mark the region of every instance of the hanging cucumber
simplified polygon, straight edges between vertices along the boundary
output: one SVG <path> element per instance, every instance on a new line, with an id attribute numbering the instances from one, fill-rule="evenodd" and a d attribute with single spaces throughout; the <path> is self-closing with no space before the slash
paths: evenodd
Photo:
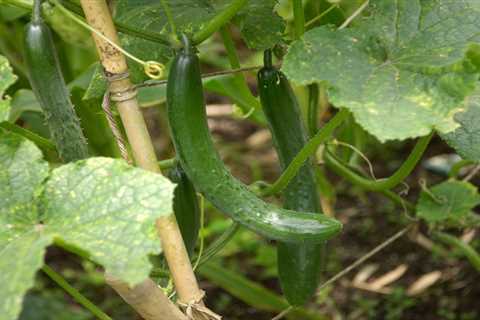
<path id="1" fill-rule="evenodd" d="M 177 164 L 169 173 L 169 178 L 177 184 L 174 193 L 173 209 L 181 232 L 184 243 L 190 256 L 192 256 L 198 236 L 200 225 L 200 210 L 196 193 L 195 188 L 182 169 L 180 165 Z"/>
<path id="2" fill-rule="evenodd" d="M 42 108 L 47 123 L 61 159 L 67 162 L 83 159 L 88 157 L 88 150 L 86 141 L 81 129 L 79 121 L 75 113 L 60 67 L 57 54 L 50 30 L 41 17 L 41 0 L 35 0 L 31 23 L 26 25 L 25 36 L 25 61 L 29 74 L 30 83 L 35 94 Z"/>
<path id="3" fill-rule="evenodd" d="M 282 169 L 285 169 L 307 141 L 307 137 L 296 98 L 285 75 L 272 66 L 271 50 L 266 50 L 264 57 L 264 66 L 258 73 L 258 84 L 260 99 L 273 139 L 274 145 L 278 155 Z M 314 293 L 320 280 L 320 273 L 323 244 L 313 243 L 306 241 L 300 243 L 288 243 L 278 242 L 277 247 L 277 263 L 280 282 L 285 296 L 291 305 L 303 305 Z M 290 182 L 284 192 L 284 208 L 293 210 L 311 212 L 320 212 L 320 207 L 314 172 L 311 163 L 307 161 Z"/>
<path id="4" fill-rule="evenodd" d="M 341 229 L 341 223 L 336 220 L 324 216 L 282 209 L 266 203 L 260 199 L 243 184 L 232 176 L 225 167 L 215 149 L 208 129 L 200 71 L 199 61 L 194 48 L 184 35 L 183 39 L 184 47 L 176 56 L 172 64 L 167 85 L 168 116 L 173 140 L 178 158 L 183 168 L 197 190 L 203 194 L 213 205 L 239 223 L 268 238 L 289 242 L 296 242 L 306 240 L 322 242 L 336 235 Z"/>

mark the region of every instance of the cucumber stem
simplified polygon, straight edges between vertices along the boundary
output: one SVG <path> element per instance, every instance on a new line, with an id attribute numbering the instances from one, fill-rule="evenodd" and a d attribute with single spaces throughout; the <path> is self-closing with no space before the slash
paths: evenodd
<path id="1" fill-rule="evenodd" d="M 41 4 L 42 0 L 34 0 L 32 14 L 32 19 L 31 17 L 32 22 L 37 23 L 39 23 L 41 20 Z"/>
<path id="2" fill-rule="evenodd" d="M 264 51 L 264 59 L 263 57 L 264 63 L 264 67 L 267 68 L 271 68 L 273 67 L 272 58 L 272 53 L 271 49 L 268 49 Z"/>
<path id="3" fill-rule="evenodd" d="M 480 254 L 471 246 L 460 239 L 456 237 L 446 233 L 437 231 L 437 232 L 433 233 L 434 238 L 436 238 L 446 244 L 456 248 L 461 251 L 464 256 L 468 259 L 474 268 L 478 271 L 480 271 Z"/>
<path id="4" fill-rule="evenodd" d="M 247 102 L 251 105 L 238 105 L 242 108 L 242 112 L 246 115 L 249 115 L 249 118 L 260 124 L 265 124 L 265 120 L 261 111 L 261 107 L 256 98 L 252 94 L 248 85 L 246 77 L 243 73 L 237 73 L 233 75 L 235 84 L 244 96 L 248 98 Z M 225 25 L 219 30 L 225 47 L 230 64 L 233 69 L 240 69 L 241 65 L 239 59 L 235 46 L 235 44 L 230 34 L 229 26 Z"/>
<path id="5" fill-rule="evenodd" d="M 193 44 L 197 45 L 199 44 L 208 38 L 215 32 L 230 21 L 236 13 L 246 5 L 248 1 L 246 0 L 233 0 L 230 5 L 214 17 L 207 22 L 202 29 L 197 32 L 193 35 Z"/>
<path id="6" fill-rule="evenodd" d="M 292 0 L 293 6 L 295 34 L 294 35 L 294 39 L 298 39 L 304 34 L 305 30 L 305 21 L 303 5 L 302 0 Z"/>
<path id="7" fill-rule="evenodd" d="M 360 186 L 365 189 L 372 191 L 379 191 L 391 189 L 401 183 L 413 170 L 425 151 L 434 133 L 433 132 L 428 135 L 419 139 L 414 148 L 404 163 L 392 175 L 387 178 L 376 180 L 372 180 L 361 176 L 351 170 L 332 155 L 330 151 L 325 152 L 325 158 L 327 165 L 331 167 L 335 172 L 355 184 Z"/>
<path id="8" fill-rule="evenodd" d="M 318 147 L 328 139 L 336 128 L 345 120 L 349 113 L 346 109 L 341 109 L 330 121 L 319 130 L 315 136 L 311 138 L 299 152 L 291 162 L 280 177 L 271 185 L 261 192 L 263 196 L 269 196 L 277 193 L 283 190 L 289 183 L 292 178 L 294 178 L 298 171 L 309 158 L 311 156 L 317 151 Z"/>

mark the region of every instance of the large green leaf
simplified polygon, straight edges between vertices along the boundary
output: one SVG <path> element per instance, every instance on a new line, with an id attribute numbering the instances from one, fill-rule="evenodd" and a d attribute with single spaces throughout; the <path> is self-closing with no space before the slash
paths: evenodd
<path id="1" fill-rule="evenodd" d="M 416 208 L 418 216 L 430 223 L 440 223 L 442 222 L 455 225 L 460 224 L 470 215 L 473 208 L 480 203 L 480 196 L 478 193 L 477 188 L 468 182 L 464 182 L 451 180 L 439 184 L 434 186 L 427 191 L 422 191 L 418 202 Z"/>
<path id="2" fill-rule="evenodd" d="M 453 117 L 456 112 L 460 111 L 463 100 L 474 89 L 479 65 L 473 54 L 479 50 L 472 47 L 480 38 L 480 2 L 474 0 L 464 1 L 436 0 L 372 0 L 370 4 L 368 17 L 362 18 L 351 28 L 338 31 L 326 26 L 319 27 L 306 33 L 303 38 L 293 44 L 286 57 L 283 68 L 289 78 L 298 83 L 328 82 L 331 103 L 339 107 L 346 107 L 352 111 L 356 119 L 364 128 L 382 141 L 422 136 L 434 129 L 444 133 L 452 131 L 458 126 Z"/>
<path id="3" fill-rule="evenodd" d="M 48 164 L 42 160 L 42 154 L 33 143 L 10 133 L 3 133 L 0 128 L 0 288 L 0 313 L 3 319 L 15 319 L 20 310 L 24 292 L 33 285 L 35 271 L 43 264 L 44 248 L 51 242 L 51 238 L 46 236 L 41 225 L 37 223 L 37 211 L 34 201 L 41 182 L 48 176 Z"/>
<path id="4" fill-rule="evenodd" d="M 106 268 L 107 272 L 132 284 L 144 280 L 150 272 L 151 266 L 146 255 L 161 253 L 160 244 L 155 229 L 155 219 L 173 212 L 171 205 L 174 185 L 161 175 L 152 173 L 127 165 L 124 161 L 107 158 L 93 158 L 65 165 L 52 171 L 51 177 L 46 183 L 41 202 L 41 219 L 44 223 L 46 231 L 59 237 L 65 241 L 90 252 L 92 258 Z"/>
<path id="5" fill-rule="evenodd" d="M 446 142 L 455 149 L 458 154 L 465 159 L 477 161 L 480 161 L 480 91 L 477 91 L 476 94 L 469 96 L 464 103 L 465 111 L 457 114 L 455 116 L 456 121 L 460 123 L 460 127 L 454 131 L 446 134 L 441 135 Z"/>
<path id="6" fill-rule="evenodd" d="M 161 1 L 151 0 L 122 0 L 117 1 L 116 12 L 116 19 L 126 24 L 130 24 L 138 28 L 153 31 L 167 35 L 171 33 L 171 29 Z M 203 23 L 215 16 L 216 10 L 211 0 L 166 0 L 165 2 L 169 7 L 177 32 L 181 33 L 183 32 L 191 34 L 200 29 Z"/>
<path id="7" fill-rule="evenodd" d="M 7 88 L 11 86 L 15 82 L 17 78 L 13 73 L 8 61 L 4 56 L 0 55 L 0 122 L 8 119 L 10 110 L 10 97 L 4 97 L 4 94 Z"/>
<path id="8" fill-rule="evenodd" d="M 45 248 L 56 238 L 87 251 L 93 259 L 104 266 L 107 272 L 132 284 L 138 283 L 147 277 L 151 268 L 148 255 L 161 253 L 160 244 L 155 231 L 154 221 L 160 216 L 170 214 L 172 210 L 173 184 L 161 175 L 129 166 L 124 161 L 107 158 L 92 158 L 58 167 L 52 171 L 49 178 L 48 164 L 41 157 L 41 153 L 33 143 L 17 135 L 0 131 L 0 287 L 0 313 L 3 319 L 15 319 L 19 313 L 24 293 L 32 286 L 35 272 L 42 266 Z"/>

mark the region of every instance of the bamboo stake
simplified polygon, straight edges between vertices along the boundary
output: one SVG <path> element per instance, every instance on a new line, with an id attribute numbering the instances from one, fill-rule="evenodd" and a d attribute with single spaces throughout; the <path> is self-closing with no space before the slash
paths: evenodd
<path id="1" fill-rule="evenodd" d="M 136 310 L 143 318 L 148 320 L 152 319 L 179 320 L 187 320 L 187 318 L 166 296 L 151 279 L 148 279 L 133 288 L 131 288 L 125 283 L 106 274 L 106 281 L 123 299 L 136 309 Z"/>
<path id="2" fill-rule="evenodd" d="M 97 49 L 99 55 L 107 77 L 109 81 L 109 89 L 112 95 L 111 99 L 117 103 L 117 108 L 119 113 L 132 149 L 133 156 L 137 165 L 142 168 L 153 172 L 160 173 L 154 149 L 142 114 L 138 106 L 138 102 L 136 98 L 136 90 L 130 81 L 128 74 L 128 68 L 124 55 L 103 39 L 93 34 Z M 181 304 L 186 306 L 187 310 L 204 308 L 202 300 L 204 293 L 199 288 L 186 250 L 174 214 L 157 220 L 157 229 L 162 242 L 163 251 L 170 269 Z M 119 42 L 110 12 L 104 0 L 81 0 L 81 5 L 83 9 L 88 23 L 93 27 L 115 43 Z"/>

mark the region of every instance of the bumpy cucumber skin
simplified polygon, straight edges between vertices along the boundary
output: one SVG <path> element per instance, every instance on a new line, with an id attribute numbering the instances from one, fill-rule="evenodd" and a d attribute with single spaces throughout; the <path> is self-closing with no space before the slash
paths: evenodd
<path id="1" fill-rule="evenodd" d="M 271 131 L 275 148 L 279 157 L 282 169 L 285 169 L 307 141 L 306 131 L 303 125 L 297 101 L 287 79 L 281 72 L 272 67 L 264 67 L 258 73 L 258 86 L 263 110 Z M 320 280 L 323 244 L 305 242 L 296 244 L 279 242 L 277 246 L 277 263 L 281 287 L 288 302 L 293 305 L 303 305 L 314 294 Z M 307 162 L 299 171 L 286 188 L 284 192 L 284 207 L 287 209 L 310 212 L 320 212 L 320 208 L 314 172 L 311 163 Z"/>
<path id="2" fill-rule="evenodd" d="M 60 67 L 57 54 L 50 30 L 46 24 L 41 21 L 33 21 L 27 24 L 25 32 L 25 61 L 29 74 L 30 83 L 35 94 L 41 106 L 51 133 L 53 139 L 55 143 L 61 159 L 67 162 L 83 159 L 89 156 L 86 140 L 81 129 L 80 123 L 74 111 L 69 92 L 66 86 Z"/>
<path id="3" fill-rule="evenodd" d="M 243 184 L 232 176 L 225 167 L 215 149 L 208 129 L 200 71 L 199 62 L 193 48 L 187 46 L 178 53 L 173 62 L 168 79 L 167 88 L 168 115 L 172 137 L 178 158 L 182 167 L 198 191 L 202 193 L 213 205 L 239 223 L 268 238 L 289 242 L 296 242 L 307 240 L 322 242 L 334 236 L 341 230 L 342 226 L 337 220 L 328 218 L 322 215 L 314 215 L 302 212 L 296 212 L 276 207 L 267 203 L 260 199 Z"/>
<path id="4" fill-rule="evenodd" d="M 192 256 L 198 236 L 200 225 L 200 209 L 195 189 L 193 185 L 188 178 L 179 165 L 178 165 L 169 172 L 169 178 L 177 184 L 174 193 L 173 207 L 176 218 L 178 224 L 188 253 Z"/>

